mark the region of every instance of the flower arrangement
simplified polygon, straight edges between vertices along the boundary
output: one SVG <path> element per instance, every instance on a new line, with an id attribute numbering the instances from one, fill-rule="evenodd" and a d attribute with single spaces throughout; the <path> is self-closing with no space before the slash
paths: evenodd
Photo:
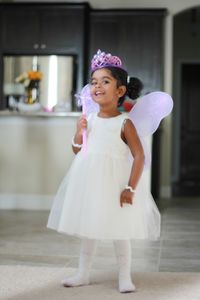
<path id="1" fill-rule="evenodd" d="M 26 90 L 27 94 L 26 103 L 28 104 L 32 104 L 39 101 L 39 83 L 43 76 L 42 72 L 30 70 L 30 71 L 22 73 L 22 74 L 18 76 L 15 80 L 18 84 L 19 83 L 23 84 Z"/>
<path id="2" fill-rule="evenodd" d="M 32 71 L 25 72 L 18 76 L 15 80 L 17 83 L 21 83 L 24 84 L 25 87 L 28 87 L 31 81 L 39 81 L 41 80 L 43 76 L 42 72 L 38 71 L 34 71 L 30 70 Z"/>

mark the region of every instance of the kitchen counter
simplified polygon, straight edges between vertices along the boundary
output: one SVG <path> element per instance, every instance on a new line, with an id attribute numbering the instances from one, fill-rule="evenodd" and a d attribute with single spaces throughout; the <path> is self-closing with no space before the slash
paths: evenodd
<path id="1" fill-rule="evenodd" d="M 0 135 L 1 139 L 0 146 L 0 205 L 3 198 L 5 208 L 13 207 L 15 208 L 19 207 L 24 208 L 28 207 L 41 208 L 46 207 L 46 198 L 54 195 L 60 183 L 70 166 L 74 156 L 72 149 L 71 142 L 73 136 L 76 130 L 76 125 L 80 112 L 51 113 L 39 112 L 32 112 L 24 113 L 15 111 L 0 111 Z M 17 205 L 23 201 L 23 204 Z"/>
<path id="2" fill-rule="evenodd" d="M 3 116 L 8 116 L 8 117 L 12 116 L 33 117 L 49 117 L 47 118 L 56 117 L 79 117 L 81 114 L 81 112 L 45 112 L 41 111 L 23 112 L 17 111 L 4 110 L 0 111 L 0 117 Z"/>

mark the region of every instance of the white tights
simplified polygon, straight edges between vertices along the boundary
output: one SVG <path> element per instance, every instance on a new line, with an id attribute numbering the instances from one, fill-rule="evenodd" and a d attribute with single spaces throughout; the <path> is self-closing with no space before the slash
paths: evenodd
<path id="1" fill-rule="evenodd" d="M 122 293 L 132 292 L 136 289 L 131 279 L 131 245 L 130 240 L 114 240 L 114 243 L 115 251 L 118 263 L 119 271 L 119 291 Z"/>
<path id="2" fill-rule="evenodd" d="M 74 276 L 65 278 L 62 282 L 63 285 L 67 287 L 71 287 L 84 285 L 88 285 L 90 282 L 89 276 L 93 258 L 96 252 L 97 240 L 91 239 L 83 239 L 81 245 L 78 270 L 77 274 Z M 136 289 L 131 279 L 131 245 L 129 240 L 114 240 L 114 246 L 119 268 L 119 290 L 121 293 L 132 292 Z"/>

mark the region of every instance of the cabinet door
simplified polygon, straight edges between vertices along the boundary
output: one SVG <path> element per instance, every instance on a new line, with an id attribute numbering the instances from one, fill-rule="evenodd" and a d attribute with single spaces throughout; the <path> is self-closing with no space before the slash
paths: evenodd
<path id="1" fill-rule="evenodd" d="M 93 56 L 96 53 L 98 49 L 107 53 L 111 53 L 114 55 L 119 55 L 120 51 L 120 45 L 121 31 L 122 29 L 119 22 L 118 17 L 113 15 L 113 14 L 94 12 L 95 13 L 91 13 L 90 24 L 90 36 L 89 61 L 89 66 L 90 68 L 90 63 Z"/>
<path id="2" fill-rule="evenodd" d="M 41 28 L 40 35 L 41 49 L 50 51 L 52 50 L 58 52 L 69 52 L 73 53 L 75 52 L 79 52 L 79 48 L 82 47 L 83 39 L 83 24 L 83 10 L 77 9 L 61 9 L 55 8 L 54 10 L 52 9 L 45 10 L 41 12 Z"/>
<path id="3" fill-rule="evenodd" d="M 119 22 L 119 18 L 116 16 L 110 15 L 112 16 L 93 13 L 91 15 L 91 22 L 90 26 L 91 30 L 90 53 L 90 57 L 91 59 L 95 52 L 99 49 L 106 52 L 110 52 L 113 54 L 117 52 L 119 52 L 121 36 L 122 31 L 122 27 Z"/>
<path id="4" fill-rule="evenodd" d="M 91 25 L 90 60 L 99 47 L 103 51 L 110 52 L 114 55 L 119 56 L 122 60 L 130 76 L 134 77 L 138 77 L 143 81 L 145 88 L 144 92 L 147 92 L 162 88 L 162 41 L 163 19 L 164 12 L 133 11 L 131 12 L 107 11 L 103 12 L 95 12 L 91 14 Z"/>
<path id="5" fill-rule="evenodd" d="M 144 84 L 144 92 L 148 92 L 161 89 L 162 87 L 162 64 L 163 34 L 163 16 L 158 15 L 144 14 L 146 13 L 132 16 L 128 16 L 121 21 L 123 32 L 121 36 L 121 44 L 120 52 L 125 63 L 125 66 L 130 76 L 135 76 L 141 78 Z"/>
<path id="6" fill-rule="evenodd" d="M 16 7 L 11 7 L 3 9 L 5 10 L 2 12 L 2 46 L 4 51 L 11 52 L 19 53 L 28 51 L 32 51 L 39 48 L 39 41 L 38 37 L 39 33 L 39 20 L 38 11 L 32 7 L 32 9 L 28 8 L 21 7 L 16 10 Z"/>

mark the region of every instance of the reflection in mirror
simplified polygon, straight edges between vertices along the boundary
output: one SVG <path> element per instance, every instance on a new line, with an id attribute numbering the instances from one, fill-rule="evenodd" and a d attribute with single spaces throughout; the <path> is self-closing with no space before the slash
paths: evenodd
<path id="1" fill-rule="evenodd" d="M 50 55 L 48 56 L 4 56 L 4 95 L 7 101 L 7 107 L 10 109 L 17 109 L 32 110 L 36 109 L 48 111 L 73 111 L 73 94 L 76 87 L 76 82 L 74 82 L 74 56 L 62 56 Z"/>

